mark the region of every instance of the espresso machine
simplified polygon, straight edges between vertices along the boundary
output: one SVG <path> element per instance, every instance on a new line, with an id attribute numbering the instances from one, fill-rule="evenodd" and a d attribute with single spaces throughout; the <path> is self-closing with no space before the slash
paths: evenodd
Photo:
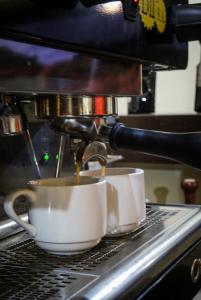
<path id="1" fill-rule="evenodd" d="M 107 164 L 107 147 L 114 149 L 130 149 L 136 151 L 170 158 L 201 170 L 200 153 L 201 133 L 173 133 L 127 128 L 118 121 L 117 97 L 140 95 L 142 88 L 142 67 L 154 71 L 185 69 L 188 61 L 188 41 L 201 39 L 201 5 L 189 5 L 186 0 L 173 1 L 169 0 L 130 0 L 118 1 L 96 0 L 59 0 L 55 2 L 32 0 L 13 1 L 0 1 L 0 140 L 0 173 L 0 202 L 10 190 L 25 186 L 28 180 L 34 178 L 63 176 L 75 171 L 74 162 L 81 162 L 84 168 L 89 160 L 96 159 L 103 165 Z M 199 206 L 172 205 L 160 205 L 148 203 L 146 219 L 135 232 L 120 238 L 106 238 L 95 248 L 81 255 L 70 257 L 59 257 L 47 254 L 36 246 L 33 239 L 1 212 L 0 225 L 0 299 L 162 299 L 192 299 L 200 290 L 201 260 L 200 255 L 201 243 L 201 210 Z M 27 207 L 23 199 L 19 199 L 16 209 L 23 219 L 28 222 Z"/>

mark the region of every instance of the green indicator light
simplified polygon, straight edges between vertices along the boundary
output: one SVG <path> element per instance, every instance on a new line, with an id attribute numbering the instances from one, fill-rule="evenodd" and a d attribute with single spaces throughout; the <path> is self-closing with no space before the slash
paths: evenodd
<path id="1" fill-rule="evenodd" d="M 48 159 L 50 158 L 48 153 L 46 153 L 43 155 L 43 159 L 46 161 L 50 160 Z"/>
<path id="2" fill-rule="evenodd" d="M 59 160 L 60 158 L 59 154 L 56 154 L 56 160 Z"/>

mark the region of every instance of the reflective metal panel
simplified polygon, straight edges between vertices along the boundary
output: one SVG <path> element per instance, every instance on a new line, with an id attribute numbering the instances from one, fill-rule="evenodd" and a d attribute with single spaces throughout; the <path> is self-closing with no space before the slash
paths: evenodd
<path id="1" fill-rule="evenodd" d="M 28 41 L 45 45 L 49 45 L 53 44 L 58 48 L 79 51 L 109 57 L 117 61 L 122 60 L 127 60 L 132 63 L 135 60 L 160 64 L 174 67 L 185 68 L 187 63 L 187 43 L 179 43 L 174 32 L 171 19 L 167 21 L 167 27 L 164 33 L 158 33 L 155 27 L 151 30 L 143 26 L 139 13 L 137 13 L 133 21 L 125 20 L 122 3 L 127 1 L 107 1 L 108 3 L 85 7 L 80 2 L 72 9 L 63 9 L 61 3 L 65 4 L 71 0 L 60 1 L 20 0 L 6 1 L 8 0 L 0 0 L 0 36 L 9 37 L 23 41 Z M 187 0 L 165 0 L 158 3 L 165 4 L 167 8 L 168 18 L 172 15 L 172 5 L 187 3 Z M 151 1 L 145 1 L 146 4 Z M 134 1 L 128 1 L 129 3 Z M 94 1 L 89 2 L 94 3 Z"/>
<path id="2" fill-rule="evenodd" d="M 35 108 L 36 116 L 40 118 L 44 118 L 49 119 L 57 117 L 92 117 L 113 115 L 117 115 L 117 110 L 116 101 L 115 97 L 105 96 L 74 96 L 74 97 L 66 95 L 44 95 L 36 97 L 36 102 Z"/>
<path id="3" fill-rule="evenodd" d="M 0 92 L 15 92 L 34 93 L 77 94 L 81 95 L 98 94 L 105 95 L 138 95 L 141 91 L 141 65 L 138 63 L 126 63 L 110 61 L 107 59 L 96 59 L 88 55 L 29 44 L 2 39 L 0 39 Z"/>

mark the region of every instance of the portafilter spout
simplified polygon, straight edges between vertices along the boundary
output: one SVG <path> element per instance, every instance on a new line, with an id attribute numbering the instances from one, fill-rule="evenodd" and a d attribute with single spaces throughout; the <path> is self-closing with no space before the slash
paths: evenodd
<path id="1" fill-rule="evenodd" d="M 102 142 L 98 141 L 93 141 L 89 143 L 82 141 L 79 146 L 78 150 L 76 154 L 75 161 L 78 163 L 82 162 L 80 163 L 83 165 L 84 165 L 89 161 L 93 159 L 97 159 L 101 166 L 106 166 L 107 162 L 107 149 L 106 145 Z"/>

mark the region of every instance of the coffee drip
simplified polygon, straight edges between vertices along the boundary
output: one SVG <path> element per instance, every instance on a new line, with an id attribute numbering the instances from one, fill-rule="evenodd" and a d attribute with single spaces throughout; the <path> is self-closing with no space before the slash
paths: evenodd
<path id="1" fill-rule="evenodd" d="M 81 162 L 79 161 L 80 162 L 76 162 L 76 184 L 79 185 L 80 183 L 80 176 L 81 166 Z"/>
<path id="2" fill-rule="evenodd" d="M 106 173 L 106 167 L 107 166 L 103 165 L 101 167 L 101 176 L 104 177 L 105 177 Z"/>

